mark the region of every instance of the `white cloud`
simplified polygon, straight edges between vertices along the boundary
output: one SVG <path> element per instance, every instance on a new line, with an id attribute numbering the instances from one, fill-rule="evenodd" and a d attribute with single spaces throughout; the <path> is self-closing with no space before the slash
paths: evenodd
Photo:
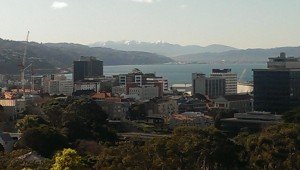
<path id="1" fill-rule="evenodd" d="M 66 7 L 69 5 L 65 2 L 57 1 L 55 1 L 53 2 L 51 7 L 54 9 L 61 9 Z"/>
<path id="2" fill-rule="evenodd" d="M 153 3 L 155 1 L 153 0 L 130 0 L 134 2 L 145 3 Z"/>

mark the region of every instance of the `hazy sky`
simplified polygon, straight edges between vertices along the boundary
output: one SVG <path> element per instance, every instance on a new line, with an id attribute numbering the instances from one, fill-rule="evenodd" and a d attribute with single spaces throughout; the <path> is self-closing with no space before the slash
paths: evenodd
<path id="1" fill-rule="evenodd" d="M 87 44 L 98 41 L 105 41 L 109 40 L 118 41 L 123 40 L 154 41 L 161 40 L 172 43 L 177 43 L 185 45 L 192 44 L 202 45 L 219 44 L 229 45 L 240 48 L 254 48 L 259 47 L 263 48 L 283 46 L 300 46 L 300 0 L 60 0 L 56 1 L 52 0 L 0 0 L 0 37 L 5 39 L 24 40 L 26 35 L 27 30 L 31 30 L 30 40 L 40 42 L 70 42 Z"/>

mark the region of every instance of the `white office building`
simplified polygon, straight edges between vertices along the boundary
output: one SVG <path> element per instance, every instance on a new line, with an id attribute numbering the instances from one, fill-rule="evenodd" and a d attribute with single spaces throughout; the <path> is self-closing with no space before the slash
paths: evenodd
<path id="1" fill-rule="evenodd" d="M 236 94 L 237 92 L 237 74 L 231 72 L 231 69 L 213 69 L 211 75 L 210 73 L 210 77 L 215 77 L 224 78 L 225 80 L 225 94 L 227 95 L 232 94 Z"/>

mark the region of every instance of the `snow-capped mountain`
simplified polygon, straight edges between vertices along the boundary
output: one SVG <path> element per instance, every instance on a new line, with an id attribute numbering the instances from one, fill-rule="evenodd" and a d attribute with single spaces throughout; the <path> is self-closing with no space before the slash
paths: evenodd
<path id="1" fill-rule="evenodd" d="M 116 42 L 112 41 L 102 42 L 97 42 L 89 45 L 92 47 L 105 47 L 114 49 L 118 50 L 129 51 L 141 51 L 154 53 L 171 57 L 188 54 L 200 53 L 211 52 L 213 53 L 218 52 L 223 52 L 233 50 L 238 50 L 235 48 L 231 47 L 217 44 L 211 45 L 204 47 L 196 45 L 192 45 L 184 46 L 181 45 L 168 43 L 163 41 L 149 42 L 134 41 L 124 40 L 125 41 L 120 41 Z"/>

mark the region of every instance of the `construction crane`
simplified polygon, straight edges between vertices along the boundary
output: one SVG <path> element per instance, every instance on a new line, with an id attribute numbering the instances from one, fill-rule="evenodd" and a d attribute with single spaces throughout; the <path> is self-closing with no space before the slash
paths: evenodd
<path id="1" fill-rule="evenodd" d="M 24 54 L 22 60 L 22 62 L 20 66 L 21 78 L 21 83 L 22 87 L 23 97 L 25 97 L 25 82 L 26 84 L 25 77 L 25 70 L 29 68 L 31 65 L 30 63 L 30 65 L 26 67 L 25 64 L 26 66 L 26 60 L 27 52 L 29 37 L 30 32 L 28 30 L 25 43 Z"/>
<path id="2" fill-rule="evenodd" d="M 238 82 L 241 83 L 242 83 L 243 79 L 244 76 L 247 71 L 246 67 L 242 72 L 239 78 Z"/>

